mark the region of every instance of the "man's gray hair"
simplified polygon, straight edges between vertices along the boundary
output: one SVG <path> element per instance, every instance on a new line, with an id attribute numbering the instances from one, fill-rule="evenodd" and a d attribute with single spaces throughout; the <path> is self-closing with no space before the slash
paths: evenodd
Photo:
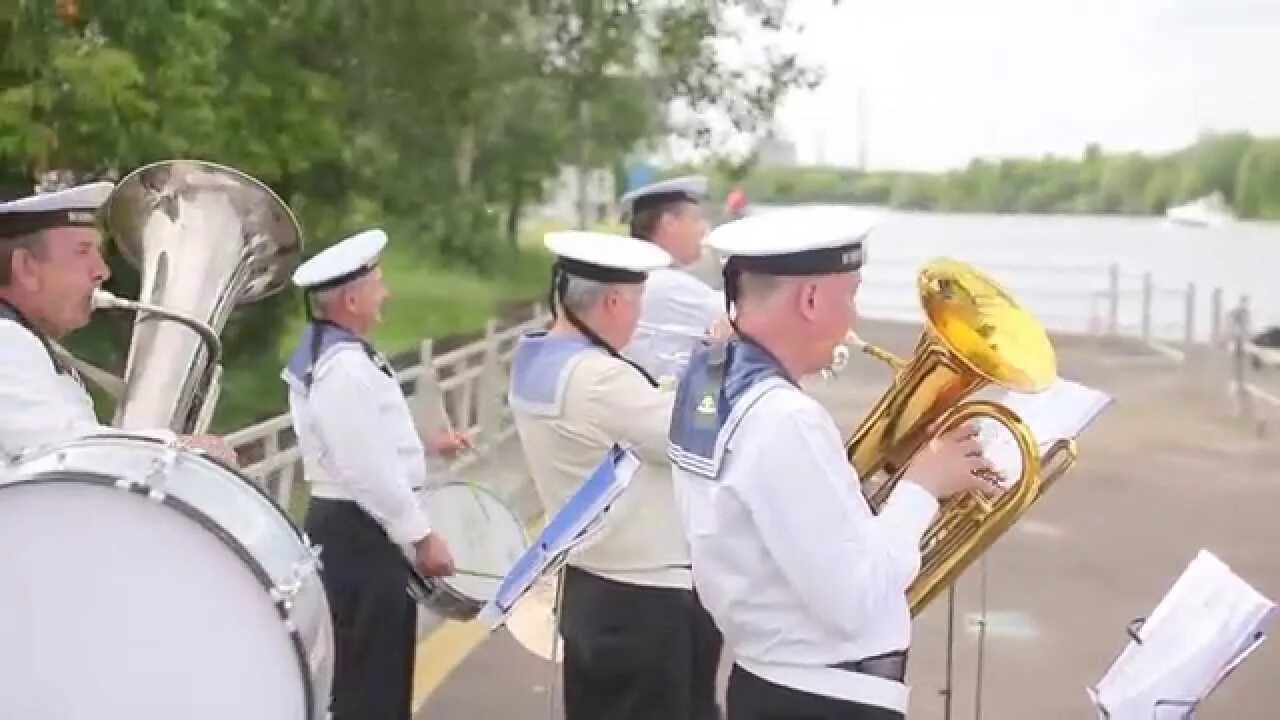
<path id="1" fill-rule="evenodd" d="M 739 301 L 760 302 L 767 300 L 779 290 L 788 284 L 788 278 L 764 274 L 748 272 L 742 272 L 737 279 L 738 286 L 737 288 Z"/>
<path id="2" fill-rule="evenodd" d="M 336 300 L 343 290 L 342 286 L 311 292 L 313 305 L 318 315 L 323 318 L 329 314 L 329 309 Z"/>
<path id="3" fill-rule="evenodd" d="M 569 275 L 562 300 L 563 306 L 577 315 L 587 312 L 603 299 L 609 286 L 601 282 L 576 276 Z"/>
<path id="4" fill-rule="evenodd" d="M 43 259 L 46 251 L 45 238 L 45 231 L 38 230 L 27 234 L 15 237 L 0 238 L 0 287 L 8 286 L 12 280 L 11 276 L 13 256 L 18 249 L 26 249 L 37 257 Z"/>

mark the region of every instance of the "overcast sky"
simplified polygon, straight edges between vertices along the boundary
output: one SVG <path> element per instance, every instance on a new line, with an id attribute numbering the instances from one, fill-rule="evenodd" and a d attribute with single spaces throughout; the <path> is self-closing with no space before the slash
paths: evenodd
<path id="1" fill-rule="evenodd" d="M 778 117 L 781 126 L 799 146 L 801 160 L 854 164 L 858 158 L 857 95 L 862 87 L 867 111 L 868 160 L 872 168 L 933 169 L 962 166 L 975 156 L 1034 156 L 1051 153 L 1075 155 L 1094 140 L 1109 149 L 1161 151 L 1189 143 L 1202 129 L 1246 129 L 1256 133 L 1280 135 L 1280 0 L 846 0 L 834 11 L 827 0 L 794 0 L 797 16 L 809 25 L 803 39 L 807 59 L 826 67 L 827 81 L 815 92 L 793 96 Z"/>

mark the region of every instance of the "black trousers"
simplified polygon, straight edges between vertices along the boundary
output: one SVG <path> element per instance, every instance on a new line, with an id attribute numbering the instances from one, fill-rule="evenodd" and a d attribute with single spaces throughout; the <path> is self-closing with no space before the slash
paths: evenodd
<path id="1" fill-rule="evenodd" d="M 814 694 L 775 684 L 746 671 L 735 664 L 731 671 L 727 694 L 727 720 L 903 720 L 904 715 L 894 710 Z"/>
<path id="2" fill-rule="evenodd" d="M 321 546 L 321 574 L 330 606 L 334 630 L 336 660 L 331 708 L 332 720 L 407 720 L 411 717 L 413 664 L 416 641 L 416 604 L 407 593 L 408 568 L 402 554 L 376 522 L 353 502 L 316 498 L 311 501 L 305 528 L 312 541 Z"/>
<path id="3" fill-rule="evenodd" d="M 720 715 L 715 700 L 715 682 L 722 640 L 720 633 L 691 590 L 649 587 L 616 582 L 568 565 L 565 569 L 562 604 L 561 634 L 564 640 L 564 690 L 565 720 L 716 720 Z"/>

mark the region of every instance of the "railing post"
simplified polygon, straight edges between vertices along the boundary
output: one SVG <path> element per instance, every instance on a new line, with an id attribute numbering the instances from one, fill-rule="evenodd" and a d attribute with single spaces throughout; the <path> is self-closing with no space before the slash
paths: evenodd
<path id="1" fill-rule="evenodd" d="M 483 362 L 480 376 L 476 384 L 476 392 L 478 392 L 480 433 L 485 444 L 496 443 L 499 437 L 500 401 L 501 395 L 505 390 L 505 384 L 501 378 L 497 321 L 491 318 L 486 325 Z"/>
<path id="2" fill-rule="evenodd" d="M 1151 341 L 1152 329 L 1152 312 L 1153 290 L 1152 276 L 1150 272 L 1146 272 L 1143 277 L 1142 302 L 1141 325 L 1141 335 L 1143 340 L 1147 342 Z"/>
<path id="3" fill-rule="evenodd" d="M 1107 331 L 1112 338 L 1118 334 L 1119 322 L 1120 288 L 1120 271 L 1118 263 L 1112 263 L 1109 269 L 1109 290 L 1108 294 L 1109 308 Z"/>
<path id="4" fill-rule="evenodd" d="M 419 344 L 420 371 L 415 381 L 413 401 L 411 405 L 413 417 L 420 436 L 426 441 L 437 432 L 449 429 L 452 425 L 440 386 L 438 373 L 434 365 L 433 341 L 428 337 Z"/>
<path id="5" fill-rule="evenodd" d="M 1185 295 L 1184 336 L 1184 347 L 1188 350 L 1194 346 L 1196 342 L 1195 328 L 1196 308 L 1196 287 L 1194 283 L 1188 283 Z"/>
<path id="6" fill-rule="evenodd" d="M 1222 311 L 1223 291 L 1220 286 L 1214 288 L 1211 294 L 1210 303 L 1210 334 L 1209 341 L 1212 347 L 1217 348 L 1221 348 L 1222 338 Z"/>
<path id="7" fill-rule="evenodd" d="M 277 501 L 287 512 L 292 509 L 293 489 L 295 481 L 296 467 L 302 461 L 282 467 L 279 471 L 279 479 L 277 493 Z M 279 434 L 284 431 L 278 431 L 272 435 L 275 439 L 276 453 L 280 452 Z"/>
<path id="8" fill-rule="evenodd" d="M 266 434 L 262 439 L 262 460 L 269 460 L 279 453 L 279 443 L 278 432 L 273 431 Z M 258 481 L 267 492 L 279 502 L 283 504 L 287 503 L 287 499 L 282 498 L 279 492 L 280 483 L 272 483 L 271 475 L 279 471 L 270 471 L 258 477 Z"/>
<path id="9" fill-rule="evenodd" d="M 1232 388 L 1235 392 L 1235 403 L 1238 417 L 1252 424 L 1255 418 L 1252 395 L 1249 391 L 1248 364 L 1244 347 L 1251 335 L 1251 319 L 1249 315 L 1249 295 L 1242 295 L 1232 314 L 1232 321 L 1230 350 L 1232 357 Z"/>

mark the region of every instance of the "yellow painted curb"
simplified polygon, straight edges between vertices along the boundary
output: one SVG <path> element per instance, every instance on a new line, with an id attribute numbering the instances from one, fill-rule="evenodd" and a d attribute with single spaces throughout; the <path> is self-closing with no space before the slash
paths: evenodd
<path id="1" fill-rule="evenodd" d="M 479 622 L 462 623 L 451 621 L 446 622 L 422 640 L 416 647 L 413 689 L 413 706 L 417 712 L 449 675 L 491 632 Z"/>
<path id="2" fill-rule="evenodd" d="M 412 706 L 415 714 L 420 712 L 428 699 L 473 650 L 492 633 L 481 623 L 475 621 L 459 622 L 447 620 L 417 643 L 415 654 Z M 531 539 L 542 531 L 543 518 L 540 514 L 525 527 Z"/>

